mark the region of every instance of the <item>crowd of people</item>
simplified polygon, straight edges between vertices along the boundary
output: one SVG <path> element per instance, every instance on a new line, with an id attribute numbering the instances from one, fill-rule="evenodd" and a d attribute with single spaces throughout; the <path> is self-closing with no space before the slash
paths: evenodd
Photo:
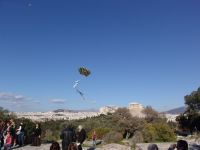
<path id="1" fill-rule="evenodd" d="M 0 120 L 0 150 L 9 150 L 13 148 L 14 147 L 20 147 L 24 146 L 26 137 L 25 124 L 24 126 L 23 122 L 16 124 L 14 120 L 10 119 L 11 120 L 4 121 Z M 78 130 L 77 133 L 73 127 L 69 125 L 61 131 L 60 137 L 62 140 L 62 150 L 82 150 L 82 144 L 86 138 L 86 132 L 81 125 L 78 126 Z M 34 128 L 32 129 L 32 133 L 29 135 L 31 136 L 31 146 L 40 146 L 41 144 L 41 137 L 42 131 L 39 125 L 39 124 L 36 123 Z M 53 142 L 50 148 L 50 150 L 60 150 L 60 146 L 58 142 Z M 96 133 L 94 132 L 92 136 L 93 138 L 93 144 L 96 145 Z M 30 143 L 28 143 L 26 144 L 30 144 Z"/>
<path id="2" fill-rule="evenodd" d="M 80 124 L 78 127 L 78 132 L 76 133 L 74 129 L 72 128 L 74 127 L 68 126 L 61 132 L 60 138 L 62 139 L 62 150 L 72 150 L 76 148 L 76 150 L 79 149 L 77 150 L 82 150 L 82 143 L 85 141 L 86 137 L 86 132 Z"/>
<path id="3" fill-rule="evenodd" d="M 0 150 L 3 146 L 4 150 L 8 150 L 15 146 L 20 147 L 24 146 L 25 136 L 25 126 L 22 122 L 18 124 L 17 125 L 13 119 L 9 119 L 11 120 L 3 121 L 0 120 Z M 33 130 L 31 135 L 32 137 L 32 145 L 35 146 L 39 146 L 41 143 L 40 137 L 41 135 L 41 130 L 38 124 L 36 124 L 35 128 Z"/>
<path id="4" fill-rule="evenodd" d="M 171 146 L 167 149 L 170 150 L 176 150 L 174 149 L 179 150 L 188 150 L 188 145 L 187 141 L 183 140 L 179 140 L 178 139 L 177 144 L 175 144 L 169 145 Z M 148 150 L 159 150 L 158 146 L 155 144 L 151 144 L 148 146 Z"/>
<path id="5" fill-rule="evenodd" d="M 23 123 L 16 124 L 14 120 L 10 119 L 9 121 L 3 122 L 5 121 L 0 121 L 0 150 L 1 150 L 2 146 L 4 149 L 2 150 L 9 150 L 14 146 L 18 146 L 20 147 L 24 145 L 25 135 L 25 127 Z M 77 133 L 75 130 L 72 125 L 67 125 L 61 132 L 60 137 L 62 141 L 62 150 L 82 150 L 82 145 L 85 140 L 87 136 L 85 129 L 80 125 L 78 127 Z M 40 146 L 41 144 L 41 135 L 42 131 L 39 125 L 40 124 L 35 124 L 35 126 L 32 131 L 31 145 L 34 146 Z M 168 150 L 188 150 L 188 144 L 187 142 L 183 140 L 179 140 L 176 144 L 173 144 L 169 146 Z M 53 142 L 50 148 L 50 150 L 60 150 L 60 144 L 57 142 Z M 92 134 L 93 147 L 95 148 L 96 146 L 96 142 L 97 136 L 95 131 L 93 131 Z M 158 146 L 155 144 L 151 144 L 148 146 L 148 150 L 159 150 Z"/>
<path id="6" fill-rule="evenodd" d="M 62 140 L 62 150 L 82 150 L 82 143 L 85 141 L 86 137 L 86 132 L 80 124 L 78 127 L 78 132 L 76 133 L 74 129 L 70 126 L 68 126 L 64 129 L 62 131 L 60 137 Z M 169 146 L 168 150 L 188 150 L 188 145 L 187 141 L 183 140 L 178 140 L 176 144 L 173 144 Z M 50 150 L 59 150 L 61 149 L 59 143 L 57 142 L 53 142 L 50 148 Z M 93 148 L 97 147 L 96 146 L 96 142 L 97 136 L 95 131 L 94 130 L 92 134 Z M 150 150 L 159 150 L 158 146 L 155 144 L 149 144 L 147 149 Z"/>
<path id="7" fill-rule="evenodd" d="M 61 132 L 60 137 L 62 140 L 62 150 L 82 150 L 82 145 L 85 140 L 87 136 L 85 129 L 80 125 L 78 127 L 78 131 L 76 132 L 74 128 L 70 125 L 66 126 Z M 53 142 L 50 148 L 50 150 L 59 150 L 61 149 L 59 143 L 57 142 Z M 93 146 L 96 147 L 96 140 L 97 136 L 95 131 L 94 130 L 92 134 Z"/>

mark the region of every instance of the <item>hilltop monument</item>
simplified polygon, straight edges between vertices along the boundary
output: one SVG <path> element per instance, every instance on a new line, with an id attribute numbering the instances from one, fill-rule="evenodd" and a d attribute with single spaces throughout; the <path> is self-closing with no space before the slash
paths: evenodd
<path id="1" fill-rule="evenodd" d="M 137 117 L 144 117 L 145 116 L 142 112 L 144 108 L 142 105 L 136 102 L 133 102 L 129 104 L 128 108 L 132 116 Z"/>
<path id="2" fill-rule="evenodd" d="M 105 106 L 100 108 L 100 110 L 99 110 L 101 114 L 103 114 L 114 113 L 119 107 L 111 105 L 109 106 Z"/>
<path id="3" fill-rule="evenodd" d="M 136 102 L 133 102 L 129 104 L 127 108 L 130 112 L 132 116 L 137 117 L 143 117 L 145 116 L 142 112 L 144 108 L 143 105 Z M 100 108 L 100 110 L 99 110 L 101 114 L 103 114 L 114 113 L 119 107 L 111 105 L 109 106 L 105 106 Z"/>

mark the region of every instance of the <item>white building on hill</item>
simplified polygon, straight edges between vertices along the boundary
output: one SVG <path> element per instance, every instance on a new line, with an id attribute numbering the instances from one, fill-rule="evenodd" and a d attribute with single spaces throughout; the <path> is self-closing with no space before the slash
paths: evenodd
<path id="1" fill-rule="evenodd" d="M 133 102 L 129 104 L 128 108 L 130 112 L 132 115 L 132 116 L 139 117 L 144 117 L 145 116 L 142 112 L 144 108 L 142 105 L 136 102 Z"/>
<path id="2" fill-rule="evenodd" d="M 113 113 L 120 107 L 114 106 L 105 106 L 100 108 L 100 113 L 103 114 Z"/>

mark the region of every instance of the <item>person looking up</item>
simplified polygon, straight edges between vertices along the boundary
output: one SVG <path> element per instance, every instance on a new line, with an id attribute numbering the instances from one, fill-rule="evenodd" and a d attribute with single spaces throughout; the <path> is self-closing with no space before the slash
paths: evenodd
<path id="1" fill-rule="evenodd" d="M 78 147 L 78 150 L 82 150 L 82 143 L 85 141 L 86 137 L 86 132 L 84 128 L 83 130 L 83 128 L 80 124 L 78 127 L 77 137 L 78 145 L 77 143 Z"/>

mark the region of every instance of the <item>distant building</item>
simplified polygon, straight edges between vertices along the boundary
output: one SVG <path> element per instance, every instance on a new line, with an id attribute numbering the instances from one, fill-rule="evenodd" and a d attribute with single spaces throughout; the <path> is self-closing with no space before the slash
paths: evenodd
<path id="1" fill-rule="evenodd" d="M 63 111 L 59 112 L 15 112 L 16 116 L 19 118 L 25 118 L 30 119 L 34 121 L 39 121 L 56 120 L 76 120 L 85 118 L 98 116 L 100 115 L 99 112 L 75 112 L 71 111 L 69 112 L 65 111 L 61 112 Z"/>
<path id="2" fill-rule="evenodd" d="M 133 102 L 129 104 L 128 109 L 131 110 L 143 110 L 144 108 L 141 104 L 134 102 Z"/>
<path id="3" fill-rule="evenodd" d="M 177 115 L 178 116 L 180 115 L 177 114 L 165 114 L 163 115 L 167 118 L 167 122 L 176 122 Z"/>
<path id="4" fill-rule="evenodd" d="M 130 112 L 132 115 L 132 116 L 137 117 L 144 117 L 145 116 L 142 112 L 144 108 L 142 105 L 136 102 L 133 102 L 129 104 L 128 108 Z"/>
<path id="5" fill-rule="evenodd" d="M 113 113 L 119 108 L 116 106 L 105 106 L 100 108 L 100 113 L 103 114 Z"/>

